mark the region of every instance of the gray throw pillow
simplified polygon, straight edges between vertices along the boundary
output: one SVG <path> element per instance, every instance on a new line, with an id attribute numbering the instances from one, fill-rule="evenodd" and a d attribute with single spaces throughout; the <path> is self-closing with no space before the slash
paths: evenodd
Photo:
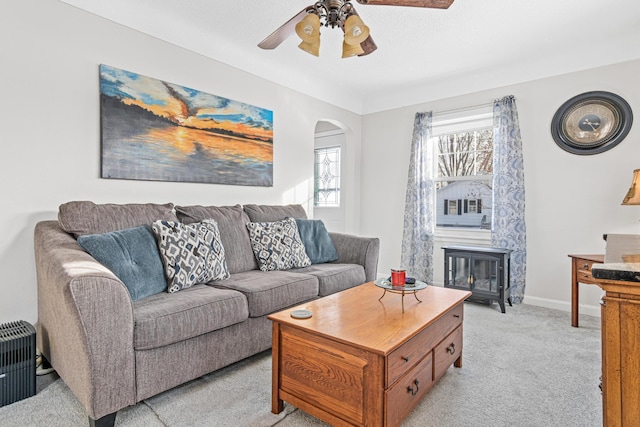
<path id="1" fill-rule="evenodd" d="M 225 257 L 225 251 L 221 241 L 218 226 L 214 220 L 208 219 L 199 223 L 187 224 L 171 221 L 155 221 L 152 225 L 153 232 L 156 236 L 161 257 L 164 265 L 168 283 L 168 292 L 172 293 L 192 286 L 199 283 L 205 283 L 230 277 Z"/>
<path id="2" fill-rule="evenodd" d="M 330 262 L 338 260 L 338 254 L 334 244 L 322 220 L 301 219 L 297 218 L 295 219 L 299 232 L 300 236 L 305 248 L 305 250 L 312 264 L 317 264 Z"/>
<path id="3" fill-rule="evenodd" d="M 293 268 L 305 267 L 311 265 L 309 258 L 306 253 L 304 245 L 301 241 L 296 222 L 293 218 L 288 218 L 281 221 L 267 222 L 251 222 L 247 223 L 250 238 L 255 256 L 262 271 L 286 270 Z"/>
<path id="4" fill-rule="evenodd" d="M 129 291 L 132 300 L 135 301 L 165 291 L 167 285 L 162 263 L 154 235 L 148 225 L 100 234 L 86 235 L 78 237 L 77 241 L 79 245 L 99 262 L 112 271 L 125 285 Z"/>

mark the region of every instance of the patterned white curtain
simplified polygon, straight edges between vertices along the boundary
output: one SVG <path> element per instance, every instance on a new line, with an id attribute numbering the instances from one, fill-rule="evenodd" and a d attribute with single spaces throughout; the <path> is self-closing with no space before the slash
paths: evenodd
<path id="1" fill-rule="evenodd" d="M 407 271 L 407 275 L 432 284 L 433 276 L 432 260 L 433 256 L 434 214 L 433 209 L 434 184 L 431 178 L 433 166 L 432 151 L 427 145 L 432 131 L 432 112 L 416 113 L 414 125 L 406 195 L 401 258 L 401 267 Z"/>
<path id="2" fill-rule="evenodd" d="M 494 208 L 491 240 L 492 246 L 511 249 L 511 288 L 510 295 L 512 303 L 516 304 L 521 303 L 524 297 L 526 270 L 526 240 L 524 172 L 521 137 L 515 100 L 512 95 L 494 101 L 493 111 L 494 125 L 494 176 L 493 180 Z"/>

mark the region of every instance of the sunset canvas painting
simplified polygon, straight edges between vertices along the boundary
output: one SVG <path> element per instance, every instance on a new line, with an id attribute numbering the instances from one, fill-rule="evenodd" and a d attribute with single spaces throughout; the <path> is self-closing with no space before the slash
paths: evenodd
<path id="1" fill-rule="evenodd" d="M 101 130 L 102 148 L 102 178 L 262 186 L 273 186 L 273 111 L 265 109 L 105 65 L 100 65 Z"/>

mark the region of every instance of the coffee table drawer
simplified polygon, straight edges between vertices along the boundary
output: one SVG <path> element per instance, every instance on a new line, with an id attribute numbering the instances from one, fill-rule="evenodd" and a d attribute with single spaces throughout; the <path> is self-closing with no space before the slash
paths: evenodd
<path id="1" fill-rule="evenodd" d="M 462 326 L 460 326 L 442 341 L 434 350 L 434 381 L 439 379 L 449 367 L 462 353 L 463 331 Z"/>
<path id="2" fill-rule="evenodd" d="M 432 378 L 432 355 L 430 351 L 423 360 L 403 377 L 391 388 L 387 390 L 385 394 L 386 404 L 386 426 L 397 426 L 408 415 L 420 400 L 430 389 L 433 383 Z"/>
<path id="3" fill-rule="evenodd" d="M 387 381 L 386 386 L 389 387 L 417 363 L 431 349 L 446 336 L 463 323 L 463 304 L 460 304 L 444 314 L 444 315 L 401 346 L 389 354 L 388 359 Z"/>

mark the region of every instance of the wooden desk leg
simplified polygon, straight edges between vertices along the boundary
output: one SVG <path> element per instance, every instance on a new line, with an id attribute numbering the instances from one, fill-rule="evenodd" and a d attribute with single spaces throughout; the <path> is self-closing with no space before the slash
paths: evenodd
<path id="1" fill-rule="evenodd" d="M 579 314 L 578 310 L 579 302 L 579 287 L 577 273 L 578 266 L 577 265 L 578 260 L 576 258 L 572 258 L 572 263 L 571 286 L 572 299 L 571 312 L 571 325 L 574 327 L 578 327 L 578 320 Z"/>

